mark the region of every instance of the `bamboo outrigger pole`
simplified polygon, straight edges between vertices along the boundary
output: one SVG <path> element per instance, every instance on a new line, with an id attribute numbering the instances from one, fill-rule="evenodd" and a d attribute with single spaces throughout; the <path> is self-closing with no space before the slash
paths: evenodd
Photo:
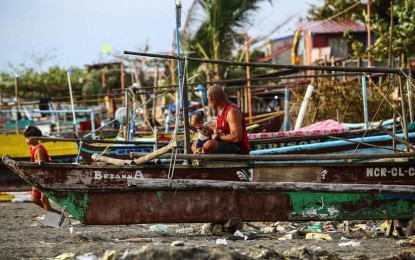
<path id="1" fill-rule="evenodd" d="M 330 71 L 357 72 L 374 73 L 385 73 L 402 74 L 403 72 L 408 73 L 408 69 L 404 68 L 395 69 L 393 68 L 377 68 L 373 67 L 369 68 L 359 67 L 348 67 L 326 66 L 299 65 L 289 65 L 277 64 L 254 62 L 238 62 L 222 60 L 206 59 L 200 58 L 186 57 L 187 61 L 192 61 L 204 63 L 217 64 L 232 65 L 239 66 L 262 67 L 285 69 L 307 70 Z M 151 57 L 155 58 L 174 59 L 179 60 L 185 57 L 162 54 L 141 52 L 125 51 L 124 50 L 124 54 L 131 55 Z"/>

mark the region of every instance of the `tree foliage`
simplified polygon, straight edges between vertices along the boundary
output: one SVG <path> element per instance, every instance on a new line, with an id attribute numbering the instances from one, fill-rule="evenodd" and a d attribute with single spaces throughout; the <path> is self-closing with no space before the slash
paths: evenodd
<path id="1" fill-rule="evenodd" d="M 228 59 L 232 56 L 232 52 L 236 46 L 241 46 L 244 41 L 244 29 L 250 25 L 252 15 L 259 9 L 260 5 L 264 0 L 236 0 L 232 1 L 210 0 L 198 0 L 194 2 L 201 8 L 203 13 L 202 18 L 197 29 L 192 32 L 185 32 L 184 37 L 184 47 L 188 53 L 192 53 L 192 57 L 198 57 L 208 59 Z M 210 80 L 213 79 L 223 79 L 227 71 L 226 67 L 222 65 L 210 65 L 206 64 L 201 68 L 207 73 L 206 78 Z M 190 64 L 189 68 L 192 69 L 198 68 L 200 64 Z M 195 13 L 190 13 L 189 16 L 192 17 L 200 14 L 195 11 Z M 271 0 L 266 1 L 273 2 Z"/>
<path id="2" fill-rule="evenodd" d="M 308 20 L 342 19 L 352 19 L 366 24 L 370 23 L 372 32 L 376 35 L 376 40 L 372 46 L 367 50 L 375 59 L 382 60 L 388 58 L 390 52 L 395 57 L 403 54 L 407 57 L 415 55 L 415 1 L 411 0 L 375 0 L 377 1 L 370 0 L 370 18 L 368 15 L 367 8 L 367 4 L 359 1 L 351 0 L 325 0 L 322 6 L 311 5 L 308 14 Z M 390 29 L 392 15 L 392 36 Z M 360 46 L 355 46 L 357 50 Z"/>

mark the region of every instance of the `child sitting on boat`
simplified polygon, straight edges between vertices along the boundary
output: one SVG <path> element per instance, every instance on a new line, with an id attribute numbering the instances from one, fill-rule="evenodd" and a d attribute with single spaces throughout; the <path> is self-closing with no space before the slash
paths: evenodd
<path id="1" fill-rule="evenodd" d="M 193 131 L 197 132 L 198 138 L 195 149 L 193 152 L 196 153 L 202 153 L 202 149 L 203 145 L 207 140 L 211 139 L 214 132 L 215 132 L 215 128 L 210 122 L 206 122 L 204 118 L 201 114 L 197 113 L 195 113 L 191 115 L 190 120 L 190 127 Z"/>
<path id="2" fill-rule="evenodd" d="M 41 137 L 42 133 L 40 129 L 33 125 L 28 125 L 23 134 L 25 137 L 26 144 L 30 145 L 31 162 L 52 162 L 51 158 L 48 153 L 45 147 L 36 140 L 30 137 Z M 41 207 L 46 211 L 58 213 L 60 212 L 52 208 L 47 197 L 37 189 L 34 187 L 32 187 L 32 191 L 31 198 L 33 203 Z"/>

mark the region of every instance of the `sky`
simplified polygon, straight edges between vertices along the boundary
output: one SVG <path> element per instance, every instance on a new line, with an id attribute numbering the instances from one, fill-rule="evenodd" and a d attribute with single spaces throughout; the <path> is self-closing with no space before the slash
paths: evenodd
<path id="1" fill-rule="evenodd" d="M 148 51 L 153 53 L 168 52 L 172 50 L 175 25 L 175 0 L 57 0 L 0 0 L 0 71 L 11 71 L 10 63 L 17 68 L 22 64 L 42 71 L 53 65 L 58 65 L 64 68 L 76 67 L 81 68 L 88 64 L 113 61 L 111 54 L 126 51 L 142 51 L 148 42 Z M 271 39 L 292 34 L 295 24 L 300 17 L 305 17 L 311 4 L 321 5 L 324 0 L 274 0 L 272 5 L 268 2 L 263 3 L 260 10 L 253 15 L 252 26 L 246 29 L 249 35 L 255 37 L 266 35 L 291 16 L 296 15 L 289 24 L 267 38 Z M 182 0 L 182 23 L 184 23 L 192 0 Z M 33 61 L 42 57 L 47 58 L 40 68 Z M 112 49 L 109 53 L 102 50 L 105 45 Z"/>

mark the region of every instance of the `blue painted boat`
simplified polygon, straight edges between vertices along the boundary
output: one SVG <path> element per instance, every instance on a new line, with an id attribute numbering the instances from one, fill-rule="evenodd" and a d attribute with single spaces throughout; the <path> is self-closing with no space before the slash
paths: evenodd
<path id="1" fill-rule="evenodd" d="M 342 153 L 390 153 L 394 151 L 392 146 L 393 138 L 389 135 L 379 135 L 377 136 L 372 136 L 343 140 L 329 141 L 317 143 L 270 149 L 257 150 L 251 151 L 250 155 L 279 154 L 313 154 Z M 415 133 L 409 133 L 408 135 L 410 143 L 415 143 Z M 402 144 L 398 143 L 395 150 L 404 150 L 405 146 Z M 396 134 L 400 138 L 404 139 L 404 134 Z"/>

